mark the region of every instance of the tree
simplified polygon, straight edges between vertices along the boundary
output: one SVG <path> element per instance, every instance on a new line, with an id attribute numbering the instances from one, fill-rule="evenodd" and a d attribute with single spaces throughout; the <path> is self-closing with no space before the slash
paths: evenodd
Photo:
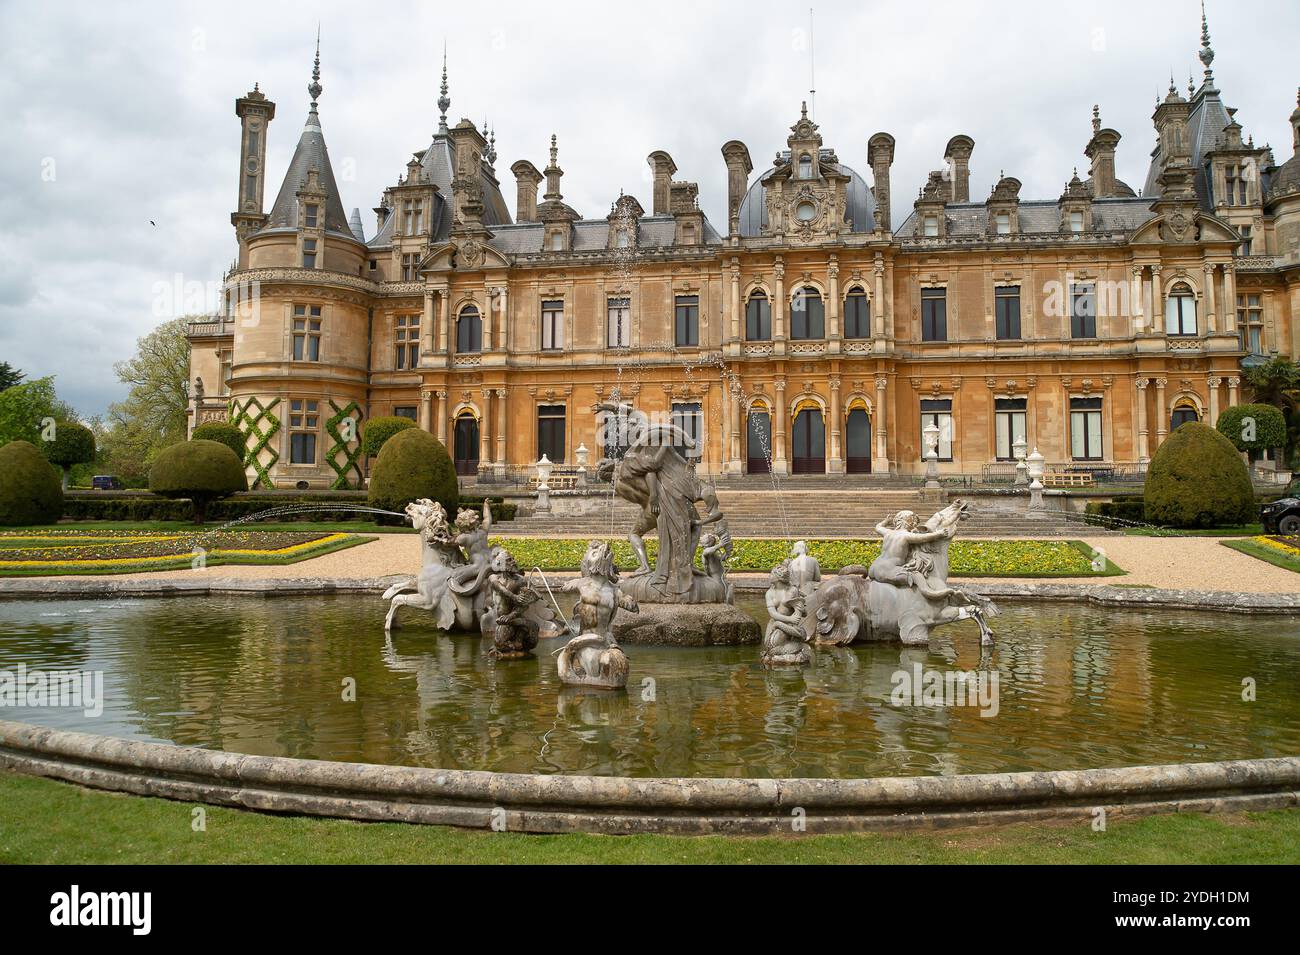
<path id="1" fill-rule="evenodd" d="M 382 447 L 391 437 L 399 432 L 416 426 L 415 422 L 408 418 L 400 416 L 382 416 L 371 419 L 364 424 L 362 434 L 362 450 L 365 455 L 372 457 L 377 457 Z"/>
<path id="2" fill-rule="evenodd" d="M 1189 422 L 1180 426 L 1159 446 L 1149 466 L 1144 489 L 1145 515 L 1147 521 L 1162 526 L 1201 528 L 1244 525 L 1255 519 L 1256 511 L 1252 487 L 1247 468 L 1233 443 L 1217 430 L 1199 422 Z"/>
<path id="3" fill-rule="evenodd" d="M 429 433 L 417 428 L 402 429 L 386 441 L 372 470 L 368 496 L 370 506 L 400 512 L 413 500 L 427 498 L 441 503 L 448 513 L 454 515 L 459 502 L 458 484 L 452 462 L 445 446 Z"/>
<path id="4" fill-rule="evenodd" d="M 42 448 L 47 459 L 62 470 L 62 488 L 67 489 L 70 471 L 75 465 L 92 463 L 96 458 L 96 443 L 95 436 L 91 429 L 75 421 L 58 421 L 54 427 L 53 439 L 44 443 Z"/>
<path id="5" fill-rule="evenodd" d="M 185 440 L 189 397 L 189 345 L 185 330 L 194 316 L 185 316 L 165 322 L 137 341 L 136 352 L 131 359 L 115 364 L 114 369 L 121 381 L 130 387 L 124 401 L 110 405 L 107 420 L 108 436 L 105 443 L 109 466 L 116 473 L 124 475 L 145 475 L 158 453 L 164 448 Z"/>
<path id="6" fill-rule="evenodd" d="M 1283 413 L 1271 404 L 1242 404 L 1228 408 L 1221 412 L 1215 429 L 1230 440 L 1238 451 L 1258 453 L 1285 446 L 1287 434 Z"/>
<path id="7" fill-rule="evenodd" d="M 0 445 L 19 440 L 26 441 L 35 446 L 40 446 L 52 423 L 66 407 L 58 401 L 55 391 L 53 377 L 46 377 L 28 382 L 11 386 L 0 393 Z"/>
<path id="8" fill-rule="evenodd" d="M 197 426 L 191 434 L 191 440 L 209 440 L 216 441 L 231 448 L 243 462 L 246 452 L 245 436 L 237 427 L 227 422 L 207 422 Z"/>
<path id="9" fill-rule="evenodd" d="M 1246 374 L 1246 382 L 1256 401 L 1269 404 L 1281 410 L 1286 424 L 1286 441 L 1278 446 L 1285 448 L 1283 460 L 1290 460 L 1294 465 L 1300 450 L 1300 365 L 1283 355 L 1276 355 L 1261 366 L 1250 369 Z"/>
<path id="10" fill-rule="evenodd" d="M 163 449 L 157 454 L 150 471 L 150 490 L 164 497 L 190 499 L 194 506 L 194 524 L 203 524 L 209 503 L 248 488 L 242 460 L 226 445 L 211 440 L 195 440 L 175 444 Z"/>
<path id="11" fill-rule="evenodd" d="M 12 367 L 10 363 L 6 361 L 0 361 L 0 392 L 21 383 L 25 376 L 21 370 Z"/>
<path id="12" fill-rule="evenodd" d="M 14 440 L 0 448 L 0 525 L 17 526 L 53 523 L 62 516 L 64 498 L 58 475 L 55 470 L 35 446 L 24 440 Z"/>

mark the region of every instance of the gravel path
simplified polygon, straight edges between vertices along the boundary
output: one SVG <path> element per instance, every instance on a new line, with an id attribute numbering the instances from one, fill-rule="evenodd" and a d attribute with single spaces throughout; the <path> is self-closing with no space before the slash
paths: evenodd
<path id="1" fill-rule="evenodd" d="M 1110 560 L 1126 571 L 1125 575 L 1085 579 L 1057 578 L 1051 582 L 1082 587 L 1121 584 L 1192 590 L 1261 593 L 1300 593 L 1300 575 L 1222 546 L 1219 538 L 1159 538 L 1121 537 L 1081 538 L 1091 546 L 1104 552 Z M 229 578 L 370 578 L 396 574 L 411 574 L 418 570 L 421 555 L 417 536 L 409 534 L 384 534 L 365 544 L 286 566 L 219 566 L 205 572 Z M 125 575 L 121 578 L 184 578 L 196 572 L 189 569 Z M 737 574 L 742 580 L 761 580 L 765 575 Z"/>

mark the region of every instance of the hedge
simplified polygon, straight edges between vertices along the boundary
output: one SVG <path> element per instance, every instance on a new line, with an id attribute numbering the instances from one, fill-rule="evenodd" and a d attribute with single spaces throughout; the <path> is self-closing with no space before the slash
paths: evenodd
<path id="1" fill-rule="evenodd" d="M 199 439 L 168 446 L 156 456 L 150 470 L 150 490 L 166 498 L 190 500 L 195 524 L 204 524 L 209 504 L 237 492 L 248 490 L 247 480 L 241 459 L 231 448 L 217 441 Z"/>
<path id="2" fill-rule="evenodd" d="M 1178 528 L 1203 528 L 1241 526 L 1255 520 L 1257 512 L 1249 473 L 1232 441 L 1215 429 L 1198 422 L 1188 422 L 1176 429 L 1160 446 L 1150 462 L 1144 488 L 1145 520 L 1153 524 Z"/>
<path id="3" fill-rule="evenodd" d="M 441 503 L 450 516 L 456 513 L 459 497 L 458 483 L 451 458 L 445 446 L 429 433 L 417 428 L 408 428 L 393 435 L 386 441 L 373 466 L 368 490 L 369 502 L 372 507 L 400 512 L 413 500 L 428 499 Z"/>
<path id="4" fill-rule="evenodd" d="M 57 517 L 63 504 L 63 492 L 59 473 L 34 445 L 24 440 L 15 440 L 0 448 L 0 524 L 14 526 L 49 522 Z"/>
<path id="5" fill-rule="evenodd" d="M 131 522 L 188 521 L 192 516 L 192 507 L 184 500 L 169 500 L 152 494 L 99 496 L 89 493 L 73 494 L 65 498 L 63 512 L 65 518 L 78 521 L 127 521 Z M 365 504 L 356 495 L 312 494 L 268 496 L 249 492 L 209 503 L 207 515 L 209 521 L 222 523 L 247 517 L 270 508 L 292 505 L 317 505 L 327 508 L 331 502 L 344 501 Z M 370 521 L 377 515 L 344 510 L 284 515 L 264 519 L 277 523 Z M 517 503 L 495 500 L 490 504 L 494 522 L 515 520 Z M 481 511 L 483 497 L 461 497 L 459 507 Z"/>
<path id="6" fill-rule="evenodd" d="M 246 453 L 246 446 L 245 437 L 239 428 L 227 422 L 211 421 L 198 425 L 191 434 L 191 440 L 211 440 L 225 445 L 235 452 L 241 462 L 245 461 Z"/>
<path id="7" fill-rule="evenodd" d="M 1140 523 L 1145 522 L 1145 504 L 1143 498 L 1139 495 L 1117 496 L 1108 502 L 1089 502 L 1085 509 L 1088 515 L 1110 518 L 1125 522 Z"/>
<path id="8" fill-rule="evenodd" d="M 391 437 L 400 432 L 417 426 L 415 421 L 403 416 L 381 416 L 372 419 L 363 425 L 362 434 L 362 452 L 366 455 L 372 457 L 378 456 L 383 446 Z"/>
<path id="9" fill-rule="evenodd" d="M 1238 451 L 1255 452 L 1268 451 L 1285 447 L 1287 440 L 1287 429 L 1283 413 L 1275 406 L 1264 404 L 1243 404 L 1230 407 L 1221 412 L 1215 426 L 1218 432 L 1228 438 Z M 1248 418 L 1251 422 L 1255 440 L 1246 440 L 1244 436 L 1247 430 L 1244 423 Z"/>

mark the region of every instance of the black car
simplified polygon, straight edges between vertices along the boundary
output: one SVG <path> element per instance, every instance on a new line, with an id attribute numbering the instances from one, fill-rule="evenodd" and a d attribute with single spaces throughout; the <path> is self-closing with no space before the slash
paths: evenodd
<path id="1" fill-rule="evenodd" d="M 1288 536 L 1300 536 L 1300 497 L 1290 496 L 1262 505 L 1260 511 L 1260 519 L 1265 533 L 1278 534 Z"/>

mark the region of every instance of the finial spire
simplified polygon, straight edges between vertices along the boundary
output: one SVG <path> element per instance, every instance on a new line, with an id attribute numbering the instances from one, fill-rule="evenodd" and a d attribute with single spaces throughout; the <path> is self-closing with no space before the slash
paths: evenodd
<path id="1" fill-rule="evenodd" d="M 312 81 L 307 87 L 311 100 L 310 106 L 311 112 L 316 112 L 319 98 L 324 89 L 320 83 L 320 28 L 318 23 L 316 43 L 316 50 L 312 75 Z"/>
<path id="2" fill-rule="evenodd" d="M 1099 109 L 1099 104 L 1094 104 L 1093 108 L 1092 127 L 1094 134 L 1100 131 L 1101 123 Z"/>
<path id="3" fill-rule="evenodd" d="M 550 153 L 550 165 L 553 167 L 557 166 L 558 151 L 556 135 L 553 133 L 551 138 Z"/>
<path id="4" fill-rule="evenodd" d="M 1201 50 L 1198 55 L 1205 68 L 1205 77 L 1207 81 L 1212 79 L 1211 65 L 1215 55 L 1210 43 L 1210 38 L 1204 0 L 1201 1 L 1202 12 Z"/>
<path id="5" fill-rule="evenodd" d="M 440 111 L 439 134 L 446 134 L 448 130 L 446 118 L 447 111 L 450 106 L 450 99 L 448 93 L 447 58 L 446 42 L 444 39 L 444 50 L 440 92 L 437 104 Z"/>

